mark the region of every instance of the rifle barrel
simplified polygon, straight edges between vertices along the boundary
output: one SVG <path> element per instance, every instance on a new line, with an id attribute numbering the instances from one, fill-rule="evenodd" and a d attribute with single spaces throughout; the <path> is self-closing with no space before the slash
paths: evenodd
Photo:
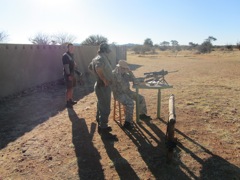
<path id="1" fill-rule="evenodd" d="M 162 71 L 148 72 L 143 74 L 146 75 L 151 75 L 149 76 L 158 75 L 165 75 L 169 73 L 179 72 L 177 71 L 179 70 L 172 71 L 168 71 L 160 70 Z"/>

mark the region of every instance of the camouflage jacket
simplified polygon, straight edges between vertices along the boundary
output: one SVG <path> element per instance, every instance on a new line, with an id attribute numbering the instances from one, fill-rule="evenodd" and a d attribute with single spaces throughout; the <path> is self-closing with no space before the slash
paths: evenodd
<path id="1" fill-rule="evenodd" d="M 111 88 L 112 88 L 113 94 L 115 98 L 118 98 L 120 95 L 125 94 L 129 94 L 127 93 L 131 92 L 130 87 L 130 82 L 134 81 L 134 78 L 131 73 L 122 73 L 118 71 L 118 68 L 115 68 L 113 71 L 113 80 Z"/>
<path id="2" fill-rule="evenodd" d="M 97 78 L 97 81 L 101 81 L 101 80 L 98 76 L 95 70 L 97 67 L 101 67 L 103 68 L 103 72 L 105 77 L 108 81 L 112 81 L 113 77 L 112 71 L 112 67 L 109 60 L 106 55 L 102 54 L 98 54 L 92 61 L 92 65 L 93 65 L 92 69 L 94 69 L 94 72 Z"/>

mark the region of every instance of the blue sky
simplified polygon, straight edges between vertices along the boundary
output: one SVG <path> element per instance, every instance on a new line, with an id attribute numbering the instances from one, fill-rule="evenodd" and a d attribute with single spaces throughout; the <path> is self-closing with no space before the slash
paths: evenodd
<path id="1" fill-rule="evenodd" d="M 26 0 L 1 0 L 0 13 L 0 31 L 3 31 L 9 35 L 8 42 L 17 44 L 30 43 L 28 39 L 39 33 L 49 34 L 68 33 L 77 37 L 75 43 L 80 43 L 91 35 L 101 35 L 109 39 L 109 43 L 114 42 L 118 44 L 135 43 L 142 44 L 146 38 L 150 38 L 155 45 L 165 41 L 177 40 L 180 45 L 187 45 L 191 42 L 200 44 L 211 35 L 218 39 L 213 44 L 218 45 L 235 44 L 240 41 L 240 15 L 239 11 L 240 5 L 240 0 L 120 0 Z"/>

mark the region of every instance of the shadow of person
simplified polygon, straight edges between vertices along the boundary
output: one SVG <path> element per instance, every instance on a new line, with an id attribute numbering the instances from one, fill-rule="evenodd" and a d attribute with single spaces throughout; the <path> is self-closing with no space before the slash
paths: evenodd
<path id="1" fill-rule="evenodd" d="M 213 156 L 209 158 L 202 163 L 202 168 L 200 172 L 200 179 L 208 179 L 215 180 L 213 179 L 220 180 L 239 180 L 240 178 L 240 168 L 230 163 L 224 159 L 216 155 L 213 155 Z"/>
<path id="2" fill-rule="evenodd" d="M 126 159 L 122 157 L 116 148 L 114 148 L 114 144 L 113 141 L 105 140 L 107 139 L 102 138 L 102 140 L 104 144 L 106 151 L 114 166 L 119 176 L 119 179 L 125 179 L 138 180 L 140 179 L 130 165 Z"/>
<path id="3" fill-rule="evenodd" d="M 81 99 L 94 91 L 94 84 L 91 84 L 87 83 L 82 85 L 78 85 L 74 88 L 73 92 L 74 100 L 78 100 L 77 101 Z"/>
<path id="4" fill-rule="evenodd" d="M 130 69 L 133 71 L 135 71 L 137 69 L 141 67 L 141 65 L 135 64 L 128 64 Z"/>
<path id="5" fill-rule="evenodd" d="M 64 93 L 65 87 L 61 85 L 55 85 L 50 88 L 43 89 L 42 90 L 40 86 L 33 90 L 20 95 L 17 97 L 8 100 L 0 104 L 0 149 L 2 149 L 8 145 L 8 143 L 13 142 L 20 137 L 33 130 L 38 125 L 43 123 L 51 117 L 56 115 L 65 108 L 64 107 L 62 99 L 64 99 Z"/>
<path id="6" fill-rule="evenodd" d="M 126 134 L 132 141 L 136 146 L 138 148 L 138 152 L 140 153 L 143 160 L 146 164 L 154 177 L 157 179 L 189 179 L 189 177 L 182 171 L 178 165 L 174 164 L 169 164 L 171 165 L 166 164 L 166 154 L 165 141 L 163 141 L 165 135 L 156 125 L 149 123 L 146 124 L 151 128 L 151 132 L 149 128 L 148 130 L 141 122 L 137 124 L 135 123 L 134 122 L 134 127 L 133 129 L 129 131 L 123 128 L 122 129 Z"/>
<path id="7" fill-rule="evenodd" d="M 81 118 L 79 118 L 73 109 L 68 109 L 68 112 L 69 118 L 72 123 L 72 141 L 74 145 L 75 149 L 76 157 L 77 157 L 78 169 L 79 178 L 82 179 L 97 179 L 101 180 L 104 179 L 104 175 L 101 163 L 100 162 L 101 157 L 100 157 L 99 153 L 95 147 L 94 146 L 92 141 L 94 133 L 96 130 L 96 124 L 94 123 L 91 124 L 90 132 L 89 132 L 85 119 Z"/>
<path id="8" fill-rule="evenodd" d="M 11 99 L 3 103 L 0 103 L 0 150 L 7 146 L 9 142 L 14 142 L 14 141 L 28 132 L 32 131 L 36 126 L 43 123 L 51 117 L 56 115 L 60 112 L 58 111 L 62 111 L 66 108 L 64 98 L 66 90 L 65 89 L 65 85 L 57 84 L 48 89 L 37 89 L 31 93 L 23 95 L 17 98 Z M 84 86 L 75 88 L 74 93 L 75 100 L 79 100 L 93 92 L 93 85 L 85 84 Z"/>
<path id="9" fill-rule="evenodd" d="M 196 177 L 196 176 L 185 164 L 181 162 L 180 166 L 187 171 L 192 178 L 197 179 L 213 179 L 220 180 L 231 179 L 235 180 L 240 179 L 240 168 L 230 163 L 221 157 L 213 153 L 208 149 L 203 146 L 176 128 L 175 131 L 180 135 L 178 136 L 182 136 L 191 143 L 200 148 L 204 153 L 208 154 L 209 158 L 205 160 L 205 159 L 200 158 L 197 154 L 193 152 L 188 148 L 179 142 L 178 143 L 177 147 L 177 151 L 184 151 L 188 154 L 196 161 L 200 164 L 202 165 L 202 169 L 200 171 L 200 177 Z"/>

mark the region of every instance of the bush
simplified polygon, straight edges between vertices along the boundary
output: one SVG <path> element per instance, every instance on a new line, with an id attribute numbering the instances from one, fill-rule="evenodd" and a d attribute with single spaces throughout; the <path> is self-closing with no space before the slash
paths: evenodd
<path id="1" fill-rule="evenodd" d="M 161 51 L 165 51 L 169 49 L 169 47 L 167 46 L 159 46 L 159 48 Z"/>
<path id="2" fill-rule="evenodd" d="M 135 53 L 136 54 L 140 54 L 141 52 L 141 45 L 137 45 L 132 48 L 132 49 Z"/>
<path id="3" fill-rule="evenodd" d="M 229 51 L 233 51 L 233 46 L 231 45 L 226 45 L 226 49 Z"/>
<path id="4" fill-rule="evenodd" d="M 198 47 L 198 51 L 201 53 L 210 53 L 212 50 L 212 43 L 209 41 L 205 41 Z"/>
<path id="5" fill-rule="evenodd" d="M 238 43 L 237 43 L 236 47 L 238 47 L 236 48 L 240 50 L 240 42 Z"/>
<path id="6" fill-rule="evenodd" d="M 135 46 L 131 49 L 137 54 L 145 54 L 146 52 L 150 52 L 155 53 L 155 48 L 153 47 L 148 46 L 144 45 L 139 45 Z"/>

